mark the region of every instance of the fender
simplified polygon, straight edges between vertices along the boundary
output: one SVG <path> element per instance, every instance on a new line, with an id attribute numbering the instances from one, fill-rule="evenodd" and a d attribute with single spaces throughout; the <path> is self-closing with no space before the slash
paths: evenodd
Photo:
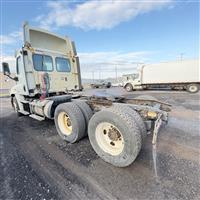
<path id="1" fill-rule="evenodd" d="M 20 94 L 24 89 L 23 90 L 23 85 L 22 84 L 18 84 L 14 86 L 13 86 L 10 91 L 10 96 L 15 96 L 16 94 Z"/>

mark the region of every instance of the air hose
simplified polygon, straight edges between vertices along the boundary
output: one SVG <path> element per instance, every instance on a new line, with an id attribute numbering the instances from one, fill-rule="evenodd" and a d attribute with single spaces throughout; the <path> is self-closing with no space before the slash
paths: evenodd
<path id="1" fill-rule="evenodd" d="M 40 100 L 42 100 L 46 98 L 47 97 L 48 97 L 50 86 L 50 81 L 49 74 L 48 73 L 44 73 L 41 75 L 42 85 L 42 94 L 40 98 Z"/>

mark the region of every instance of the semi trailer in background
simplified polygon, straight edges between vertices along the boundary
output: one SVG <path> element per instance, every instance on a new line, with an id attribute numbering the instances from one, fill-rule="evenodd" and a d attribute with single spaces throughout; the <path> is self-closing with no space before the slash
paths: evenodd
<path id="1" fill-rule="evenodd" d="M 198 59 L 195 59 L 191 60 L 184 60 L 169 62 L 143 65 L 140 69 L 138 73 L 126 75 L 123 76 L 123 85 L 126 90 L 129 91 L 141 89 L 160 88 L 166 87 L 170 87 L 171 89 L 186 90 L 189 92 L 194 93 L 198 91 L 200 86 L 200 72 L 199 61 Z"/>

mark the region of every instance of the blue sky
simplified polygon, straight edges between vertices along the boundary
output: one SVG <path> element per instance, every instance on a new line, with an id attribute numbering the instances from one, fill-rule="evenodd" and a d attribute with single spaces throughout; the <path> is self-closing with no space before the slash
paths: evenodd
<path id="1" fill-rule="evenodd" d="M 14 50 L 21 47 L 21 28 L 24 21 L 28 21 L 33 26 L 38 26 L 63 35 L 67 35 L 75 41 L 79 53 L 83 77 L 90 77 L 92 70 L 96 72 L 101 68 L 103 77 L 116 75 L 113 71 L 116 64 L 120 75 L 123 73 L 130 73 L 134 71 L 136 67 L 135 62 L 141 62 L 148 63 L 180 59 L 180 53 L 183 53 L 183 58 L 197 58 L 199 55 L 199 5 L 198 1 L 173 1 L 169 0 L 163 1 L 120 1 L 118 0 L 108 1 L 15 1 L 1 1 L 1 16 L 2 20 L 1 37 L 2 51 L 1 59 L 11 61 L 14 69 L 13 58 Z M 104 61 L 109 64 L 101 66 Z"/>

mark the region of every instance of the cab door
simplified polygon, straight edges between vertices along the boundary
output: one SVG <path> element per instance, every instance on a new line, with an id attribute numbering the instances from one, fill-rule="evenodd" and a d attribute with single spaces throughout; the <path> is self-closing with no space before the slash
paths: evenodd
<path id="1" fill-rule="evenodd" d="M 27 86 L 27 81 L 26 79 L 24 65 L 23 61 L 23 57 L 21 54 L 17 56 L 16 59 L 16 73 L 18 78 L 17 85 L 19 86 L 18 89 L 18 94 L 24 95 L 28 95 L 29 93 Z"/>

